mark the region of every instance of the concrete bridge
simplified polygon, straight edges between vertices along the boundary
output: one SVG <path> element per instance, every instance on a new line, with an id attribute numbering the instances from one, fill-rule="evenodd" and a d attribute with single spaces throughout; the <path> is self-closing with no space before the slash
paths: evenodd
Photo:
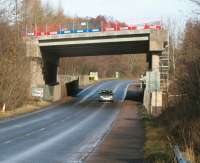
<path id="1" fill-rule="evenodd" d="M 125 31 L 115 31 L 105 32 L 87 33 L 71 34 L 48 36 L 43 36 L 33 39 L 29 39 L 27 42 L 27 56 L 32 58 L 33 85 L 43 85 L 41 84 L 53 85 L 53 86 L 57 84 L 57 70 L 59 62 L 59 57 L 74 57 L 87 56 L 110 55 L 137 54 L 137 55 L 146 53 L 150 71 L 158 72 L 159 76 L 161 80 L 161 91 L 166 91 L 167 85 L 168 73 L 167 75 L 168 59 L 168 31 L 164 30 L 139 30 L 131 31 L 127 30 Z M 34 71 L 36 72 L 34 75 Z"/>

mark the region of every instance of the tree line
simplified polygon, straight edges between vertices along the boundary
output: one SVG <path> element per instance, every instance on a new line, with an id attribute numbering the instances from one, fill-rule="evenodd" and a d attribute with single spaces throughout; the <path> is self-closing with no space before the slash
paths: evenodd
<path id="1" fill-rule="evenodd" d="M 184 31 L 179 33 L 179 38 L 175 40 L 175 33 L 171 33 L 170 38 L 171 43 L 170 48 L 170 75 L 169 98 L 169 106 L 160 117 L 161 122 L 166 127 L 168 132 L 172 139 L 173 143 L 177 143 L 185 147 L 185 150 L 190 150 L 194 162 L 198 162 L 200 159 L 198 156 L 200 155 L 200 125 L 199 127 L 200 119 L 200 44 L 199 40 L 200 34 L 200 22 L 199 18 L 200 0 L 193 0 L 191 1 L 198 6 L 197 11 L 193 11 L 197 14 L 196 17 L 187 20 Z M 169 30 L 174 30 L 174 26 L 169 26 Z M 196 155 L 196 160 L 194 159 Z"/>
<path id="2" fill-rule="evenodd" d="M 26 102 L 30 94 L 31 94 L 30 81 L 31 76 L 30 71 L 30 63 L 31 59 L 26 57 L 26 45 L 23 37 L 25 32 L 32 32 L 36 30 L 44 29 L 46 25 L 61 25 L 73 23 L 76 24 L 76 28 L 81 28 L 81 22 L 85 22 L 88 21 L 91 28 L 99 26 L 102 22 L 108 26 L 113 26 L 117 22 L 123 26 L 126 24 L 113 19 L 113 18 L 100 15 L 94 18 L 85 18 L 76 16 L 72 17 L 64 14 L 64 11 L 60 4 L 57 8 L 52 7 L 48 0 L 44 5 L 41 0 L 0 0 L 0 109 L 5 103 L 8 110 L 9 109 L 14 109 L 19 106 Z M 127 62 L 129 62 L 129 57 L 127 56 L 122 59 L 124 57 L 111 56 L 106 57 L 97 57 L 99 58 L 92 57 L 73 59 L 69 59 L 63 58 L 60 62 L 60 69 L 62 73 L 73 74 L 89 74 L 90 71 L 99 71 L 102 77 L 110 76 L 114 75 L 115 71 L 120 71 L 125 77 L 127 74 L 127 70 L 133 71 L 133 66 L 131 61 L 127 67 Z M 100 64 L 94 64 L 98 62 Z"/>

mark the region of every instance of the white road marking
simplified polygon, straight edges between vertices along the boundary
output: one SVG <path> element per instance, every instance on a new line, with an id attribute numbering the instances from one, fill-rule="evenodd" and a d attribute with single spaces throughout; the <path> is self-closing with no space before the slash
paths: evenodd
<path id="1" fill-rule="evenodd" d="M 31 136 L 31 133 L 27 133 L 27 134 L 24 135 L 28 137 Z"/>
<path id="2" fill-rule="evenodd" d="M 20 128 L 30 125 L 34 123 L 36 123 L 40 121 L 44 121 L 50 119 L 58 114 L 61 114 L 59 112 L 57 113 L 52 113 L 38 118 L 23 122 L 21 122 L 18 124 L 14 125 L 4 128 L 0 129 L 0 133 L 9 131 L 10 130 L 17 129 L 15 128 Z"/>
<path id="3" fill-rule="evenodd" d="M 22 127 L 22 125 L 18 124 L 20 125 L 16 125 L 15 127 L 18 128 Z"/>
<path id="4" fill-rule="evenodd" d="M 54 145 L 56 143 L 61 139 L 65 137 L 69 134 L 71 134 L 76 131 L 74 130 L 79 130 L 79 128 L 83 127 L 83 123 L 85 123 L 94 117 L 97 113 L 95 112 L 93 116 L 92 115 L 88 115 L 88 118 L 85 119 L 81 122 L 77 124 L 73 127 L 64 132 L 57 135 L 51 138 L 49 138 L 45 141 L 30 148 L 26 151 L 24 151 L 21 153 L 15 155 L 10 158 L 7 159 L 9 160 L 4 160 L 4 162 L 2 163 L 9 163 L 13 161 L 16 162 L 20 162 L 21 159 L 25 159 L 32 156 L 33 155 L 38 153 L 38 151 L 43 150 L 44 150 L 50 146 Z M 91 142 L 90 146 L 83 146 L 83 150 L 85 148 L 93 148 L 99 143 L 97 142 L 101 140 L 101 137 L 96 137 L 96 143 L 95 141 Z M 132 82 L 128 83 L 127 81 L 126 89 L 124 90 L 122 98 L 123 98 L 122 101 L 125 99 L 128 88 L 131 83 Z M 122 86 L 124 83 L 119 82 L 121 83 L 116 83 L 116 85 L 113 90 L 113 92 L 117 92 L 121 85 Z M 90 92 L 91 95 L 85 99 L 84 100 L 82 99 L 84 101 L 91 96 L 96 93 L 97 90 L 102 87 L 102 84 L 99 88 L 97 87 L 94 91 L 93 89 L 92 93 Z M 12 142 L 14 140 L 10 140 L 3 143 L 8 144 Z M 57 126 L 58 122 L 56 122 L 52 124 Z M 45 129 L 45 128 L 41 128 L 40 131 L 46 130 Z M 20 128 L 21 127 L 23 127 L 19 125 L 14 125 Z M 62 122 L 66 121 L 63 118 Z M 27 136 L 31 133 L 27 133 L 26 136 Z M 73 117 L 75 115 L 73 115 L 69 117 Z M 124 84 L 123 89 L 125 86 Z M 106 128 L 107 127 L 103 128 L 106 129 Z M 120 97 L 121 99 L 121 94 Z"/>
<path id="5" fill-rule="evenodd" d="M 34 119 L 21 123 L 4 128 L 2 128 L 0 129 L 0 133 L 9 131 L 17 128 L 21 128 L 32 124 L 40 121 L 44 121 L 44 120 L 52 118 L 52 117 L 58 115 L 56 114 L 60 114 L 59 111 L 58 113 L 54 113 L 43 116 L 36 119 Z M 95 95 L 96 91 L 109 82 L 112 82 L 110 81 L 104 83 L 100 83 L 96 88 L 97 89 L 93 88 L 95 89 L 92 91 L 80 101 L 71 106 L 72 107 L 77 105 L 83 102 L 93 95 L 94 93 Z M 6 122 L 15 120 L 26 117 L 33 115 L 37 113 L 44 112 L 42 111 L 48 110 L 53 107 L 58 106 L 56 105 L 52 105 L 54 106 L 50 106 L 49 109 L 42 110 L 35 112 L 31 113 L 28 115 L 24 115 L 14 119 L 2 121 L 2 123 L 0 120 L 0 124 L 6 123 Z M 90 86 L 90 88 L 93 86 L 95 87 L 95 85 L 94 85 Z M 88 89 L 89 89 L 89 88 L 85 88 Z"/>
<path id="6" fill-rule="evenodd" d="M 85 101 L 90 97 L 93 95 L 101 88 L 106 84 L 109 82 L 105 82 L 107 83 L 103 83 L 94 88 L 94 89 L 81 99 L 77 104 L 79 104 Z"/>
<path id="7" fill-rule="evenodd" d="M 117 86 L 113 89 L 113 93 L 116 93 L 118 89 L 119 89 L 122 84 L 123 86 L 123 83 L 121 83 L 117 84 Z"/>
<path id="8" fill-rule="evenodd" d="M 79 96 L 85 92 L 89 89 L 95 86 L 96 85 L 92 85 L 84 89 L 80 92 L 76 95 Z"/>
<path id="9" fill-rule="evenodd" d="M 89 121 L 95 118 L 99 113 L 105 106 L 104 104 L 102 107 L 95 112 L 90 115 L 85 119 L 81 121 L 76 125 L 66 131 L 63 132 L 51 138 L 50 138 L 43 142 L 34 146 L 33 146 L 25 151 L 18 153 L 20 154 L 13 155 L 7 159 L 1 162 L 2 163 L 10 163 L 12 162 L 19 163 L 23 160 L 38 153 L 39 152 L 48 148 L 51 146 L 52 146 L 62 139 L 71 134 L 77 130 L 78 130 L 88 123 L 88 121 Z"/>
<path id="10" fill-rule="evenodd" d="M 73 155 L 69 158 L 68 156 L 67 160 L 71 160 L 72 162 L 74 161 L 78 161 L 83 162 L 85 159 L 98 145 L 99 144 L 103 141 L 103 138 L 110 129 L 111 131 L 111 127 L 115 119 L 115 118 L 119 112 L 119 110 L 117 110 L 110 118 L 105 121 L 104 122 L 99 129 L 94 131 L 96 132 L 91 133 L 91 136 L 87 137 L 87 139 L 83 141 L 85 143 L 79 146 L 81 147 L 75 151 L 78 153 L 75 155 Z"/>
<path id="11" fill-rule="evenodd" d="M 11 140 L 7 140 L 9 141 L 5 141 L 4 144 L 9 144 L 13 141 Z"/>
<path id="12" fill-rule="evenodd" d="M 42 109 L 37 111 L 22 115 L 19 116 L 14 118 L 8 118 L 5 120 L 0 120 L 0 124 L 4 124 L 10 122 L 18 120 L 23 118 L 30 117 L 37 114 L 50 110 L 63 104 L 64 103 L 60 103 L 56 104 L 53 104 L 49 106 L 45 107 L 44 108 L 46 109 Z"/>
<path id="13" fill-rule="evenodd" d="M 55 122 L 51 125 L 57 125 L 59 123 Z"/>
<path id="14" fill-rule="evenodd" d="M 47 130 L 45 128 L 41 128 L 40 131 L 42 131 Z"/>

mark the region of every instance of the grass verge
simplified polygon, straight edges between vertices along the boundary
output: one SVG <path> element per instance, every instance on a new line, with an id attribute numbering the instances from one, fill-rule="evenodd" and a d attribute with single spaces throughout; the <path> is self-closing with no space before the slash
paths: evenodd
<path id="1" fill-rule="evenodd" d="M 150 116 L 148 114 L 146 110 L 141 106 L 140 110 L 140 114 L 143 124 L 145 128 L 145 139 L 146 137 L 144 148 L 144 154 L 145 160 L 148 160 L 149 162 L 158 163 L 173 163 L 174 161 L 173 152 L 170 146 L 170 143 L 168 139 L 167 140 L 167 135 L 165 129 L 159 126 L 158 122 Z"/>

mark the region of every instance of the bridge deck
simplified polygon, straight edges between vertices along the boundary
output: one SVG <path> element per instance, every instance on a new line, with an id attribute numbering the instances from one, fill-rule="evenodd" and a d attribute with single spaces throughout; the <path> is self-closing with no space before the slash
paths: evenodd
<path id="1" fill-rule="evenodd" d="M 40 41 L 45 40 L 62 39 L 68 38 L 71 39 L 76 38 L 80 38 L 97 37 L 109 37 L 109 36 L 113 37 L 116 36 L 114 37 L 120 36 L 118 37 L 125 35 L 130 35 L 134 36 L 139 35 L 148 35 L 156 30 L 135 30 L 133 31 L 127 30 L 123 31 L 112 31 L 100 32 L 86 33 L 82 33 L 66 34 L 55 35 L 45 36 L 46 35 L 38 37 L 39 42 Z"/>

